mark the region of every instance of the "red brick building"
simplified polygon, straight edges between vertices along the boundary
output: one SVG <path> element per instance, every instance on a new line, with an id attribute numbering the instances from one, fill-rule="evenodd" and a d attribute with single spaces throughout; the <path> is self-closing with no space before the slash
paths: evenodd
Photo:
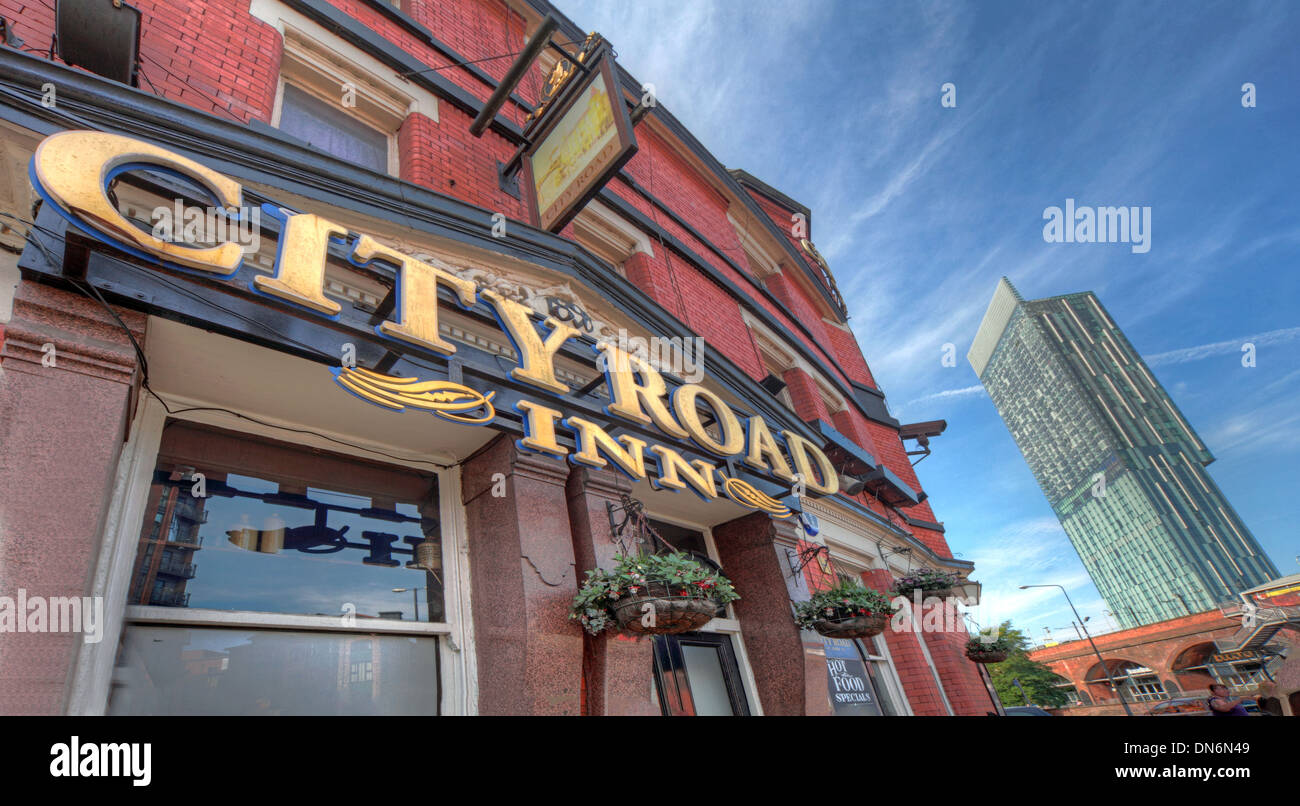
<path id="1" fill-rule="evenodd" d="M 1045 664 L 1066 680 L 1072 703 L 1056 712 L 1064 716 L 1122 715 L 1124 711 L 1114 687 L 1120 687 L 1134 715 L 1144 715 L 1160 704 L 1176 698 L 1208 698 L 1208 686 L 1217 682 L 1228 686 L 1235 697 L 1276 697 L 1280 711 L 1286 715 L 1300 715 L 1300 662 L 1296 653 L 1300 646 L 1300 620 L 1294 612 L 1275 619 L 1263 613 L 1245 626 L 1240 609 L 1206 611 L 1141 627 L 1093 637 L 1106 669 L 1086 639 L 1045 646 L 1030 653 L 1029 658 Z"/>
<path id="2" fill-rule="evenodd" d="M 138 86 L 79 69 L 71 35 L 50 59 L 56 12 L 48 2 L 0 0 L 9 43 L 0 48 L 0 209 L 9 215 L 0 234 L 0 596 L 103 597 L 100 641 L 49 631 L 0 631 L 0 713 L 466 713 L 470 714 L 831 713 L 824 643 L 794 626 L 789 606 L 837 572 L 881 588 L 918 565 L 970 574 L 971 564 L 954 558 L 856 339 L 832 274 L 812 244 L 812 211 L 744 171 L 728 170 L 659 102 L 645 105 L 640 81 L 614 66 L 615 90 L 635 121 L 635 154 L 557 234 L 536 227 L 537 186 L 503 181 L 498 168 L 532 141 L 529 121 L 557 61 L 571 63 L 586 34 L 542 0 L 231 0 L 140 3 Z M 639 501 L 661 534 L 718 562 L 743 596 L 701 632 L 668 639 L 591 638 L 566 616 L 584 570 L 612 562 L 626 496 Z M 992 707 L 958 628 L 924 633 L 892 630 L 848 649 L 877 714 L 984 714 Z M 727 440 L 725 417 L 692 444 L 658 393 L 634 398 L 654 416 L 619 417 L 596 358 L 601 342 L 622 336 L 706 345 L 696 381 L 668 375 L 668 390 L 691 387 L 745 419 L 749 453 L 701 449 Z M 154 233 L 160 209 L 192 207 L 204 197 L 233 181 L 243 221 L 260 212 L 257 236 L 229 267 L 138 246 L 141 236 L 103 224 L 107 214 Z M 432 380 L 479 395 L 485 422 L 380 407 L 337 378 L 348 363 L 389 378 Z M 729 479 L 804 514 L 780 518 L 743 496 L 699 497 L 671 489 L 655 441 L 711 468 L 700 484 Z M 861 494 L 790 495 L 800 444 L 866 482 Z M 548 13 L 560 24 L 547 48 L 476 138 L 470 126 Z M 568 327 L 541 381 L 507 321 L 513 309 L 540 339 Z M 112 212 L 95 217 L 56 190 L 97 171 Z M 301 293 L 310 249 L 319 255 L 321 290 Z M 528 419 L 539 388 L 564 417 Z M 63 132 L 104 132 L 130 140 L 77 139 L 49 140 Z M 411 304 L 417 277 L 427 281 L 424 309 Z M 769 446 L 753 434 L 764 422 L 774 435 Z"/>

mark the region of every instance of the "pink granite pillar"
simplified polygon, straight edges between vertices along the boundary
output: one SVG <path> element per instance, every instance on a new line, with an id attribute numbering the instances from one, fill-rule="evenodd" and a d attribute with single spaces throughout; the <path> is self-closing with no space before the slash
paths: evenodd
<path id="1" fill-rule="evenodd" d="M 487 715 L 579 715 L 581 706 L 583 640 L 581 631 L 567 616 L 576 588 L 573 548 L 565 491 L 570 468 L 561 461 L 519 451 L 512 439 L 501 435 L 487 450 L 462 465 L 462 495 L 467 517 L 473 618 L 479 682 L 479 713 Z M 494 475 L 504 475 L 504 495 L 494 496 Z"/>
<path id="2" fill-rule="evenodd" d="M 791 613 L 789 592 L 775 548 L 778 538 L 793 546 L 796 537 L 795 525 L 789 521 L 775 521 L 764 513 L 754 513 L 714 527 L 712 532 L 721 564 L 742 598 L 733 605 L 738 620 L 764 712 L 768 715 L 804 715 L 806 696 L 805 685 L 810 673 L 805 668 L 805 652 Z M 820 674 L 823 699 L 826 674 L 823 663 Z"/>
<path id="3" fill-rule="evenodd" d="M 588 715 L 658 715 L 662 710 L 652 691 L 653 657 L 653 640 L 648 637 L 634 637 L 607 631 L 598 636 L 585 635 L 583 674 L 586 694 L 584 713 Z M 606 503 L 620 504 L 620 494 L 630 492 L 630 480 L 615 471 L 576 467 L 570 474 L 567 487 L 569 514 L 579 581 L 587 569 L 598 567 L 610 568 L 619 550 L 611 529 Z"/>
<path id="4" fill-rule="evenodd" d="M 0 351 L 0 595 L 16 601 L 21 589 L 28 597 L 88 597 L 125 428 L 138 361 L 126 333 L 100 304 L 78 294 L 23 280 L 16 293 L 12 320 L 5 326 Z M 84 635 L 70 632 L 0 632 L 0 714 L 57 714 L 66 710 L 68 684 Z M 121 309 L 117 312 L 143 343 L 146 316 Z"/>

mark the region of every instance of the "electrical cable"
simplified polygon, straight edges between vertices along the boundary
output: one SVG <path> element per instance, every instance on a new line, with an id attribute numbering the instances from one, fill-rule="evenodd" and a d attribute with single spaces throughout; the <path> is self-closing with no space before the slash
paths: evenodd
<path id="1" fill-rule="evenodd" d="M 185 79 L 181 78 L 167 67 L 157 60 L 141 51 L 138 56 L 142 61 L 146 59 L 151 63 L 163 70 L 168 75 L 177 81 L 209 100 L 216 108 L 221 109 L 232 115 L 235 114 L 231 104 L 227 103 L 224 104 L 214 96 L 197 88 Z"/>
<path id="2" fill-rule="evenodd" d="M 500 54 L 452 63 L 441 67 L 431 67 L 398 73 L 399 76 L 406 77 L 423 73 L 440 71 L 482 62 L 517 56 L 524 51 L 513 52 Z M 564 47 L 576 44 L 573 42 L 564 42 L 560 43 L 554 43 L 560 47 Z"/>
<path id="3" fill-rule="evenodd" d="M 340 445 L 378 455 L 401 462 L 427 464 L 442 470 L 452 469 L 456 465 L 449 465 L 425 459 L 416 459 L 394 455 L 369 446 L 348 442 L 317 431 L 281 425 L 230 409 L 217 406 L 197 406 L 174 409 L 167 402 L 150 384 L 148 363 L 147 358 L 134 333 L 107 301 L 99 290 L 93 286 L 70 278 L 65 278 L 72 287 L 87 297 L 99 303 L 125 332 L 137 357 L 141 372 L 141 387 L 158 401 L 168 415 L 173 415 L 195 412 L 220 412 L 264 426 L 293 433 L 309 435 Z M 39 239 L 31 237 L 30 229 L 35 229 L 53 237 L 62 237 L 58 233 L 9 213 L 0 212 L 4 216 L 21 222 L 30 228 L 25 235 L 28 242 L 36 245 L 51 264 L 56 265 L 54 257 Z M 219 309 L 225 309 L 214 304 Z"/>

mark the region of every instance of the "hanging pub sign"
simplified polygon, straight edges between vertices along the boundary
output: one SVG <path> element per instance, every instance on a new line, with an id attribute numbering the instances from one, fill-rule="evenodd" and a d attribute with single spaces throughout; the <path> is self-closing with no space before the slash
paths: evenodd
<path id="1" fill-rule="evenodd" d="M 522 429 L 520 449 L 591 467 L 617 469 L 636 481 L 647 480 L 657 489 L 689 490 L 706 500 L 725 497 L 745 507 L 787 519 L 792 509 L 727 470 L 731 466 L 822 496 L 838 492 L 838 473 L 826 454 L 813 442 L 789 430 L 774 431 L 761 416 L 738 413 L 716 393 L 697 383 L 685 383 L 670 391 L 667 380 L 647 361 L 609 339 L 591 344 L 593 362 L 603 371 L 609 398 L 603 409 L 609 420 L 660 433 L 667 444 L 626 434 L 614 435 L 598 422 L 568 411 L 574 392 L 557 374 L 556 357 L 571 340 L 582 340 L 580 323 L 549 315 L 539 326 L 529 307 L 443 267 L 420 260 L 314 214 L 298 212 L 270 202 L 261 205 L 261 216 L 279 222 L 278 250 L 269 275 L 244 271 L 241 247 L 231 239 L 199 247 L 162 240 L 121 215 L 108 190 L 115 178 L 129 170 L 149 170 L 198 184 L 221 207 L 241 209 L 243 189 L 238 182 L 174 152 L 146 142 L 103 132 L 68 131 L 48 136 L 36 149 L 30 172 L 37 191 L 65 219 L 88 236 L 168 269 L 224 282 L 233 293 L 257 296 L 302 316 L 337 321 L 343 308 L 325 294 L 325 272 L 331 246 L 346 248 L 350 265 L 363 268 L 381 262 L 393 276 L 393 312 L 373 327 L 373 334 L 397 353 L 414 348 L 451 358 L 458 348 L 439 331 L 439 289 L 448 290 L 463 309 L 486 304 L 518 358 L 506 375 L 531 395 L 512 404 Z M 330 367 L 338 387 L 373 405 L 391 411 L 419 410 L 463 426 L 504 426 L 498 420 L 495 389 L 476 389 L 453 379 L 403 377 L 354 366 Z M 572 439 L 572 450 L 558 438 L 563 434 Z M 689 460 L 687 452 L 711 457 Z"/>
<path id="2" fill-rule="evenodd" d="M 613 71 L 613 59 L 607 43 L 602 42 L 592 55 L 581 62 L 584 73 L 572 76 L 556 101 L 554 109 L 548 109 L 525 156 L 536 206 L 537 226 L 552 233 L 562 230 L 638 150 L 627 109 Z"/>

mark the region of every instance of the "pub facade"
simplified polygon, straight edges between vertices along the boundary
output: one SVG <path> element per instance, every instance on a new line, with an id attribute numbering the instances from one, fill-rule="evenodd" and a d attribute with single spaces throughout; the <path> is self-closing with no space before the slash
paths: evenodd
<path id="1" fill-rule="evenodd" d="M 995 709 L 987 685 L 963 651 L 967 637 L 954 598 L 915 600 L 878 636 L 841 640 L 798 628 L 791 606 L 846 578 L 882 591 L 921 567 L 954 574 L 970 592 L 972 564 L 954 557 L 908 455 L 930 433 L 895 421 L 847 323 L 847 305 L 812 239 L 812 211 L 745 171 L 725 169 L 640 81 L 619 66 L 611 47 L 541 0 L 226 0 L 204 4 L 1 3 L 0 138 L 0 440 L 0 712 L 34 714 L 976 715 Z M 611 567 L 618 555 L 669 547 L 722 571 L 739 594 L 696 631 L 659 635 L 587 634 L 569 612 L 588 570 Z"/>

